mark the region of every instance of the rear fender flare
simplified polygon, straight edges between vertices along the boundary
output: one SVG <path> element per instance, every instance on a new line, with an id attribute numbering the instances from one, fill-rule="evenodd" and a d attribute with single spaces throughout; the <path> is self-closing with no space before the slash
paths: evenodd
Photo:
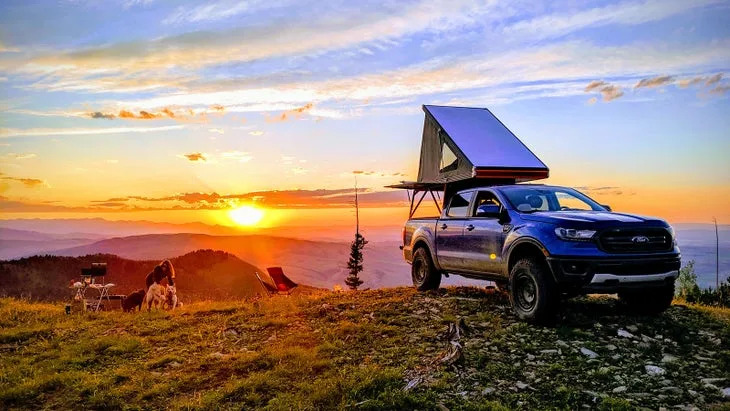
<path id="1" fill-rule="evenodd" d="M 434 238 L 434 233 L 429 229 L 424 227 L 420 227 L 414 232 L 412 242 L 412 249 L 414 253 L 417 247 L 423 245 L 426 247 L 437 270 L 441 271 L 441 267 L 437 258 L 436 253 L 436 248 Z"/>

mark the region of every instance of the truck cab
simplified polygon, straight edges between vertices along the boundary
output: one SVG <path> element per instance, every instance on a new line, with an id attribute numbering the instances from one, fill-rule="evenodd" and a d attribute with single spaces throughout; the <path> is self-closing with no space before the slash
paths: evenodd
<path id="1" fill-rule="evenodd" d="M 508 290 L 515 312 L 523 319 L 536 322 L 546 321 L 553 316 L 562 297 L 590 293 L 615 293 L 632 308 L 647 313 L 658 313 L 667 308 L 671 302 L 680 264 L 680 255 L 671 226 L 661 219 L 614 212 L 573 188 L 531 184 L 513 184 L 470 188 L 458 191 L 449 196 L 439 217 L 409 220 L 404 227 L 403 242 L 404 258 L 411 264 L 414 285 L 421 290 L 437 288 L 442 275 L 455 274 L 471 278 L 495 281 L 500 288 Z"/>

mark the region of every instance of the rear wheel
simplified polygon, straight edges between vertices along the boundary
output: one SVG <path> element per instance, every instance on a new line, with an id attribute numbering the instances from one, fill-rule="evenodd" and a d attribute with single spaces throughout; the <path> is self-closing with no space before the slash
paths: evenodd
<path id="1" fill-rule="evenodd" d="M 415 287 L 420 291 L 434 290 L 439 288 L 441 280 L 441 274 L 434 265 L 429 253 L 426 248 L 420 247 L 415 251 L 412 264 L 412 280 Z"/>
<path id="2" fill-rule="evenodd" d="M 531 323 L 546 324 L 553 321 L 557 312 L 560 297 L 555 283 L 550 273 L 545 265 L 532 258 L 525 258 L 517 262 L 511 270 L 509 289 L 510 301 L 515 312 L 519 318 Z"/>
<path id="3" fill-rule="evenodd" d="M 661 287 L 656 287 L 634 290 L 623 291 L 618 294 L 621 301 L 627 305 L 631 311 L 641 314 L 652 315 L 657 315 L 664 311 L 670 306 L 674 296 L 674 281 L 669 284 Z"/>

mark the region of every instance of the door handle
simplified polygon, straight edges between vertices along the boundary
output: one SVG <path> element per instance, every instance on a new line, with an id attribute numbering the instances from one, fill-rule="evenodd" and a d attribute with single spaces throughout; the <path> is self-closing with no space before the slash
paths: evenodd
<path id="1" fill-rule="evenodd" d="M 443 230 L 445 230 L 448 226 L 445 224 L 443 224 L 439 227 Z"/>
<path id="2" fill-rule="evenodd" d="M 472 225 L 470 224 L 466 226 L 466 228 L 469 232 L 470 231 L 474 230 L 475 227 Z"/>

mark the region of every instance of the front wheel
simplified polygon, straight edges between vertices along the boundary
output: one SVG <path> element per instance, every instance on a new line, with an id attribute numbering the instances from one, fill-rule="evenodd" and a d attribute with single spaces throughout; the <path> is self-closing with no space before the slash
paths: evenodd
<path id="1" fill-rule="evenodd" d="M 551 274 L 545 265 L 534 259 L 526 258 L 517 262 L 512 269 L 510 275 L 509 291 L 510 301 L 515 312 L 520 319 L 534 324 L 546 324 L 552 322 L 555 318 L 559 304 L 560 296 Z"/>
<path id="2" fill-rule="evenodd" d="M 652 315 L 656 315 L 666 310 L 670 306 L 674 296 L 674 282 L 660 287 L 655 287 L 636 290 L 631 290 L 619 292 L 619 299 L 627 305 L 631 311 L 641 314 Z"/>
<path id="3" fill-rule="evenodd" d="M 422 291 L 434 290 L 439 288 L 441 280 L 441 273 L 437 270 L 426 248 L 421 247 L 415 251 L 412 263 L 412 281 L 417 290 Z"/>

